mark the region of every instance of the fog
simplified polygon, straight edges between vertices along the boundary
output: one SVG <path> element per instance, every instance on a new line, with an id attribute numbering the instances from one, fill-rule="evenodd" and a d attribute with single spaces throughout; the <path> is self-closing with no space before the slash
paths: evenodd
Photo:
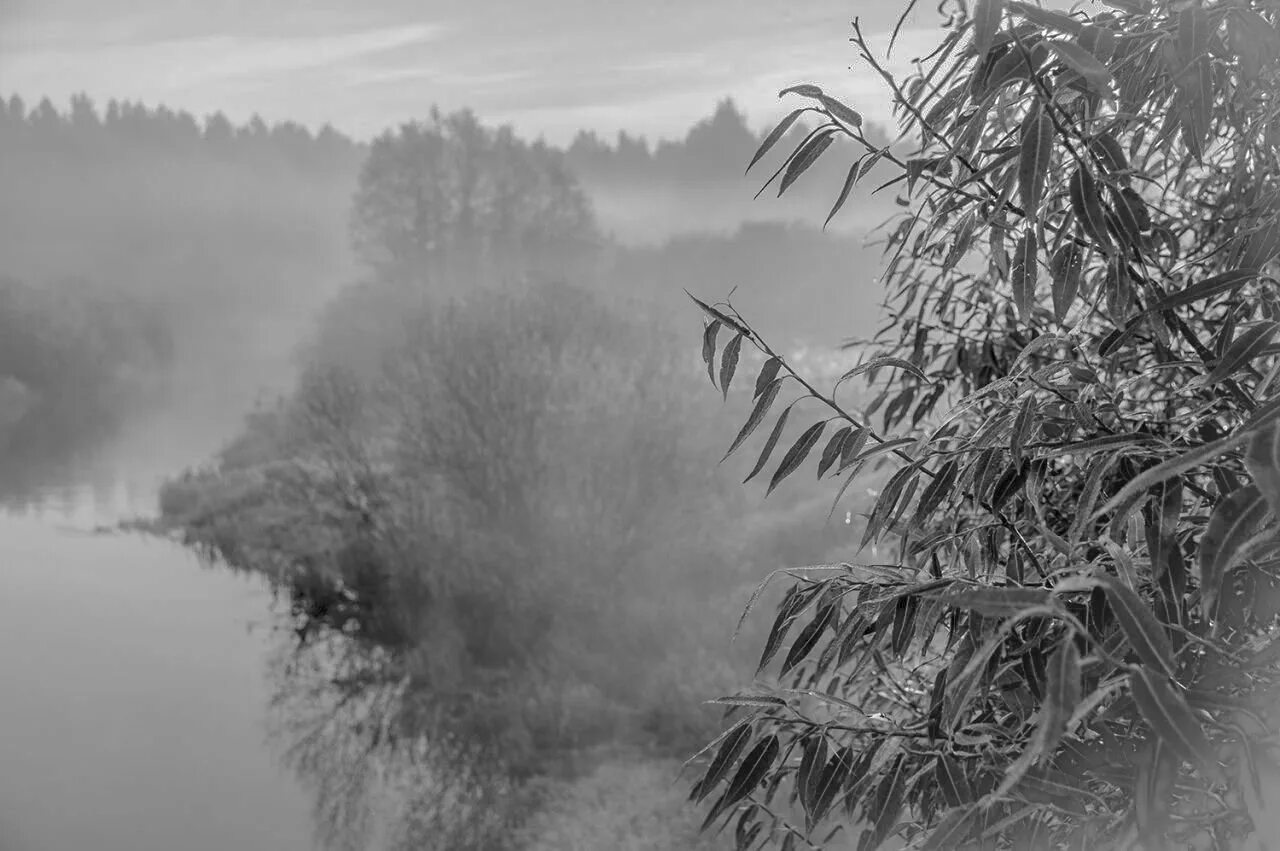
<path id="1" fill-rule="evenodd" d="M 782 197 L 752 198 L 778 163 L 742 174 L 763 133 L 725 100 L 680 139 L 600 138 L 587 128 L 563 151 L 463 112 L 430 111 L 369 141 L 307 130 L 278 115 L 241 126 L 159 105 L 44 101 L 36 91 L 0 100 L 0 491 L 9 514 L 3 533 L 5 644 L 0 673 L 19 700 L 6 700 L 0 759 L 8 768 L 0 792 L 0 841 L 5 849 L 344 848 L 722 848 L 732 841 L 701 834 L 678 766 L 719 731 L 720 716 L 703 703 L 743 679 L 767 623 L 750 618 L 737 645 L 730 633 L 754 585 L 775 567 L 826 560 L 860 530 L 829 511 L 827 486 L 796 480 L 765 501 L 762 485 L 741 486 L 755 457 L 720 460 L 750 407 L 759 361 L 745 355 L 736 384 L 721 396 L 699 361 L 703 319 L 686 293 L 732 303 L 816 379 L 835 375 L 857 355 L 840 347 L 875 331 L 880 297 L 873 231 L 893 202 L 859 187 L 829 229 L 821 228 L 850 162 L 821 162 Z"/>

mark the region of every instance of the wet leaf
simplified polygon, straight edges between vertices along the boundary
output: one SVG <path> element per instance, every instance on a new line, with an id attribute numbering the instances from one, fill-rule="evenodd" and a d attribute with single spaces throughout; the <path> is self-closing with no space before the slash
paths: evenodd
<path id="1" fill-rule="evenodd" d="M 824 231 L 828 225 L 845 203 L 850 194 L 853 187 L 857 181 L 858 177 L 861 160 L 854 162 L 848 172 L 837 199 L 823 223 Z"/>
<path id="2" fill-rule="evenodd" d="M 1131 693 L 1140 713 L 1157 736 L 1185 758 L 1196 764 L 1210 777 L 1216 777 L 1221 771 L 1212 746 L 1187 702 L 1173 687 L 1165 674 L 1136 666 L 1130 673 Z"/>
<path id="3" fill-rule="evenodd" d="M 782 179 L 778 193 L 779 197 L 807 170 L 812 166 L 831 144 L 834 140 L 834 131 L 829 130 L 818 133 L 806 143 L 787 167 Z"/>
<path id="4" fill-rule="evenodd" d="M 740 768 L 730 783 L 724 799 L 722 809 L 728 808 L 751 793 L 759 785 L 778 757 L 780 750 L 780 744 L 777 736 L 771 735 L 759 741 L 743 759 Z"/>
<path id="5" fill-rule="evenodd" d="M 1076 642 L 1069 636 L 1061 642 L 1049 660 L 1046 673 L 1046 704 L 1052 707 L 1054 725 L 1046 735 L 1045 752 L 1051 754 L 1061 738 L 1081 699 L 1081 661 Z"/>
<path id="6" fill-rule="evenodd" d="M 757 400 L 755 405 L 746 422 L 721 460 L 722 462 L 741 446 L 744 441 L 754 432 L 765 418 L 779 392 L 782 383 L 782 379 L 775 379 L 768 384 Z"/>
<path id="7" fill-rule="evenodd" d="M 744 335 L 739 333 L 723 348 L 720 373 L 720 383 L 722 392 L 726 400 L 732 379 L 735 373 L 739 359 Z"/>
<path id="8" fill-rule="evenodd" d="M 950 807 L 960 807 L 971 803 L 977 799 L 974 792 L 960 764 L 952 757 L 944 753 L 939 755 L 934 767 L 934 777 L 944 800 Z"/>
<path id="9" fill-rule="evenodd" d="M 1113 247 L 1106 226 L 1104 212 L 1093 175 L 1086 168 L 1077 167 L 1069 181 L 1069 196 L 1073 212 L 1085 231 L 1097 246 L 1106 253 L 1110 253 Z"/>
<path id="10" fill-rule="evenodd" d="M 1082 247 L 1072 241 L 1068 241 L 1058 248 L 1053 255 L 1050 262 L 1050 271 L 1053 282 L 1053 299 L 1055 319 L 1062 324 L 1077 296 L 1083 271 L 1084 252 Z"/>
<path id="11" fill-rule="evenodd" d="M 1013 259 L 1011 274 L 1015 305 L 1023 322 L 1030 322 L 1031 312 L 1035 299 L 1035 290 L 1037 278 L 1037 248 L 1035 235 L 1031 228 L 1027 228 L 1018 242 Z"/>
<path id="12" fill-rule="evenodd" d="M 820 607 L 816 613 L 813 620 L 801 630 L 783 662 L 780 671 L 780 675 L 784 675 L 791 670 L 808 656 L 816 646 L 822 635 L 838 614 L 839 606 L 828 604 Z"/>
<path id="13" fill-rule="evenodd" d="M 852 769 L 855 759 L 853 748 L 846 746 L 833 755 L 817 777 L 816 788 L 812 796 L 810 812 L 812 825 L 818 824 L 829 811 L 837 793 L 841 791 Z"/>
<path id="14" fill-rule="evenodd" d="M 852 426 L 845 426 L 834 433 L 822 453 L 817 473 L 819 480 L 829 470 L 840 456 L 845 442 L 850 436 L 852 432 Z"/>
<path id="15" fill-rule="evenodd" d="M 844 373 L 838 381 L 842 382 L 863 374 L 876 371 L 883 368 L 893 368 L 900 369 L 918 378 L 927 380 L 926 376 L 916 365 L 902 358 L 890 356 L 879 356 L 857 366 Z"/>
<path id="16" fill-rule="evenodd" d="M 944 271 L 950 271 L 966 254 L 972 245 L 974 233 L 977 223 L 976 211 L 970 211 L 964 217 L 956 228 L 954 240 L 943 265 Z"/>
<path id="17" fill-rule="evenodd" d="M 1101 132 L 1090 139 L 1090 148 L 1108 174 L 1117 175 L 1128 171 L 1129 164 L 1123 148 L 1114 135 L 1109 132 Z"/>
<path id="18" fill-rule="evenodd" d="M 1278 322 L 1262 322 L 1251 327 L 1240 335 L 1229 347 L 1205 379 L 1205 383 L 1211 385 L 1224 380 L 1240 370 L 1247 367 L 1256 359 L 1264 354 L 1280 326 Z"/>
<path id="19" fill-rule="evenodd" d="M 757 674 L 767 666 L 780 648 L 790 627 L 794 622 L 797 616 L 812 599 L 797 592 L 793 587 L 780 605 L 757 667 Z"/>
<path id="20" fill-rule="evenodd" d="M 955 807 L 943 815 L 943 816 L 920 847 L 920 851 L 949 851 L 964 847 L 964 841 L 971 831 L 975 816 L 980 811 L 975 807 Z"/>
<path id="21" fill-rule="evenodd" d="M 1029 21 L 1042 27 L 1073 35 L 1077 35 L 1081 31 L 1083 24 L 1080 20 L 1064 13 L 1047 9 L 1024 2 L 1009 2 L 1008 6 L 1010 10 L 1020 15 Z"/>
<path id="22" fill-rule="evenodd" d="M 802 758 L 796 775 L 795 784 L 801 805 L 807 813 L 812 811 L 812 803 L 816 788 L 816 781 L 823 769 L 827 760 L 827 746 L 825 736 L 819 732 L 804 739 L 802 747 Z"/>
<path id="23" fill-rule="evenodd" d="M 953 608 L 977 612 L 985 616 L 1003 618 L 1014 617 L 1029 609 L 1055 605 L 1055 599 L 1052 593 L 1046 589 L 1015 587 L 987 587 L 943 595 L 940 599 Z"/>
<path id="24" fill-rule="evenodd" d="M 1244 546 L 1261 526 L 1271 509 L 1257 486 L 1249 486 L 1235 491 L 1220 500 L 1215 506 L 1198 546 L 1198 570 L 1203 609 L 1207 617 L 1212 617 L 1227 571 L 1234 566 Z"/>
<path id="25" fill-rule="evenodd" d="M 1169 295 L 1152 306 L 1149 312 L 1153 313 L 1176 308 L 1204 299 L 1228 293 L 1232 293 L 1259 276 L 1259 272 L 1254 269 L 1238 269 L 1218 274 Z"/>
<path id="26" fill-rule="evenodd" d="M 936 472 L 934 477 L 922 492 L 915 516 L 915 520 L 918 525 L 924 523 L 950 494 L 956 480 L 959 470 L 959 462 L 953 459 L 945 464 Z"/>
<path id="27" fill-rule="evenodd" d="M 897 825 L 903 802 L 905 791 L 905 754 L 898 754 L 877 790 L 872 807 L 868 811 L 868 815 L 872 820 L 872 827 L 859 838 L 858 851 L 876 851 Z"/>
<path id="28" fill-rule="evenodd" d="M 715 383 L 714 365 L 716 350 L 716 339 L 720 328 L 722 324 L 720 320 L 715 319 L 708 323 L 704 330 L 702 356 L 707 368 L 708 376 L 714 387 Z"/>
<path id="29" fill-rule="evenodd" d="M 1038 99 L 1031 108 L 1022 125 L 1020 147 L 1019 174 L 1020 197 L 1024 213 L 1033 220 L 1038 220 L 1040 206 L 1044 196 L 1045 183 L 1051 159 L 1054 135 L 1053 121 L 1045 112 Z"/>
<path id="30" fill-rule="evenodd" d="M 764 364 L 757 378 L 753 398 L 759 398 L 769 387 L 774 381 L 778 374 L 782 364 L 781 360 L 776 357 L 770 357 Z"/>
<path id="31" fill-rule="evenodd" d="M 796 84 L 783 89 L 779 92 L 778 97 L 781 98 L 789 94 L 797 94 L 805 97 L 814 98 L 818 98 L 823 95 L 823 91 L 819 86 L 811 84 Z"/>
<path id="32" fill-rule="evenodd" d="M 1280 517 L 1280 422 L 1274 422 L 1257 432 L 1250 441 L 1245 456 L 1245 465 L 1251 476 L 1255 486 L 1266 499 L 1273 513 Z"/>
<path id="33" fill-rule="evenodd" d="M 765 138 L 753 156 L 746 170 L 748 172 L 760 159 L 764 157 L 792 126 L 802 113 L 808 110 L 801 108 L 793 111 L 784 118 Z"/>
<path id="34" fill-rule="evenodd" d="M 703 778 L 695 787 L 693 800 L 700 802 L 721 782 L 751 739 L 752 727 L 750 722 L 742 722 L 727 735 Z"/>
<path id="35" fill-rule="evenodd" d="M 973 46 L 980 65 L 990 50 L 995 36 L 1000 26 L 1004 4 L 1003 0 L 977 0 L 973 11 L 974 25 Z"/>
<path id="36" fill-rule="evenodd" d="M 1109 69 L 1098 58 L 1075 42 L 1058 40 L 1048 42 L 1049 47 L 1066 66 L 1081 76 L 1093 90 L 1107 97 L 1111 97 L 1115 80 Z"/>
<path id="37" fill-rule="evenodd" d="M 1144 471 L 1132 479 L 1101 508 L 1095 512 L 1095 519 L 1114 512 L 1132 510 L 1134 502 L 1145 494 L 1155 485 L 1167 479 L 1197 468 L 1243 443 L 1251 436 L 1243 430 L 1237 433 L 1189 450 Z"/>
<path id="38" fill-rule="evenodd" d="M 766 496 L 770 493 L 789 475 L 799 468 L 820 437 L 827 424 L 825 420 L 813 425 L 802 434 L 787 452 L 771 480 L 766 492 Z"/>
<path id="39" fill-rule="evenodd" d="M 766 441 L 755 466 L 744 480 L 744 484 L 752 479 L 764 468 L 784 429 L 791 408 L 789 407 L 783 411 Z"/>
<path id="40" fill-rule="evenodd" d="M 1103 584 L 1110 607 L 1127 641 L 1144 665 L 1171 675 L 1173 671 L 1173 647 L 1166 632 L 1155 618 L 1150 606 L 1133 590 L 1112 578 Z"/>
<path id="41" fill-rule="evenodd" d="M 861 127 L 863 123 L 863 119 L 860 113 L 846 105 L 837 99 L 822 93 L 817 98 L 826 110 L 830 116 L 849 126 L 856 128 Z"/>

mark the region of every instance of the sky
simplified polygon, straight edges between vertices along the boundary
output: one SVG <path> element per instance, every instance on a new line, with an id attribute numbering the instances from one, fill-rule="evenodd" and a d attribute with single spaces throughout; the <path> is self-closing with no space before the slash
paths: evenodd
<path id="1" fill-rule="evenodd" d="M 849 39 L 853 17 L 859 17 L 882 57 L 903 0 L 450 0 L 0 0 L 0 92 L 33 101 L 47 95 L 60 107 L 74 93 L 84 91 L 98 103 L 112 97 L 180 108 L 202 115 L 221 110 L 236 121 L 257 113 L 269 121 L 293 120 L 314 128 L 327 123 L 362 139 L 438 106 L 444 110 L 472 107 L 486 122 L 512 124 L 523 133 L 563 144 L 582 127 L 610 136 L 623 129 L 652 138 L 677 138 L 726 96 L 733 97 L 755 127 L 770 125 L 792 107 L 776 98 L 782 86 L 816 81 L 873 119 L 887 120 L 889 100 L 881 80 L 860 66 Z M 928 2 L 908 20 L 890 66 L 898 72 L 934 44 L 939 33 L 936 3 Z"/>

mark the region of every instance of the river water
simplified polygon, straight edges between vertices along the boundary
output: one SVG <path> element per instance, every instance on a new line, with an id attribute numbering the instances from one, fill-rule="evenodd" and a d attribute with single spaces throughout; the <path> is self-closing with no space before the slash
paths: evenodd
<path id="1" fill-rule="evenodd" d="M 94 472 L 93 483 L 66 476 L 61 484 L 26 496 L 0 515 L 0 851 L 301 851 L 313 848 L 309 797 L 277 760 L 267 734 L 267 709 L 271 694 L 266 662 L 273 644 L 271 599 L 260 582 L 202 566 L 192 554 L 169 542 L 131 534 L 94 534 L 93 529 L 151 512 L 162 468 L 174 469 L 154 455 L 143 466 L 122 457 Z"/>

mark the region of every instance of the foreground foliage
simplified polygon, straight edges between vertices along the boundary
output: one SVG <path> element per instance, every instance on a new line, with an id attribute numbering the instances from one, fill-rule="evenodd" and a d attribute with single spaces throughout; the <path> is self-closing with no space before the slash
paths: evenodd
<path id="1" fill-rule="evenodd" d="M 1276 258 L 1280 250 L 1280 41 L 1273 2 L 1109 0 L 1107 11 L 1063 13 L 1011 0 L 982 0 L 951 15 L 939 47 L 902 82 L 884 70 L 855 22 L 853 42 L 891 90 L 904 134 L 894 146 L 877 146 L 862 136 L 860 115 L 812 84 L 784 91 L 807 100 L 763 144 L 753 166 L 802 114 L 823 120 L 774 173 L 783 192 L 817 160 L 852 142 L 857 153 L 832 215 L 871 164 L 892 163 L 903 213 L 886 227 L 888 320 L 867 360 L 823 393 L 794 370 L 730 304 L 705 304 L 704 358 L 713 383 L 730 386 L 742 351 L 757 348 L 769 357 L 755 381 L 756 406 L 733 447 L 758 430 L 768 434 L 755 466 L 773 489 L 811 458 L 844 489 L 868 468 L 892 471 L 868 515 L 861 562 L 796 570 L 759 661 L 774 680 L 724 700 L 732 726 L 711 745 L 694 797 L 706 806 L 706 826 L 728 826 L 740 847 L 820 847 L 860 823 L 859 851 L 874 849 L 894 835 L 920 848 L 1226 848 L 1275 836 L 1279 787 L 1275 621 L 1280 604 L 1275 514 L 1280 510 L 1280 416 Z M 842 403 L 839 386 L 865 374 L 878 392 L 864 408 Z M 790 799 L 805 815 L 791 822 L 780 809 Z"/>

